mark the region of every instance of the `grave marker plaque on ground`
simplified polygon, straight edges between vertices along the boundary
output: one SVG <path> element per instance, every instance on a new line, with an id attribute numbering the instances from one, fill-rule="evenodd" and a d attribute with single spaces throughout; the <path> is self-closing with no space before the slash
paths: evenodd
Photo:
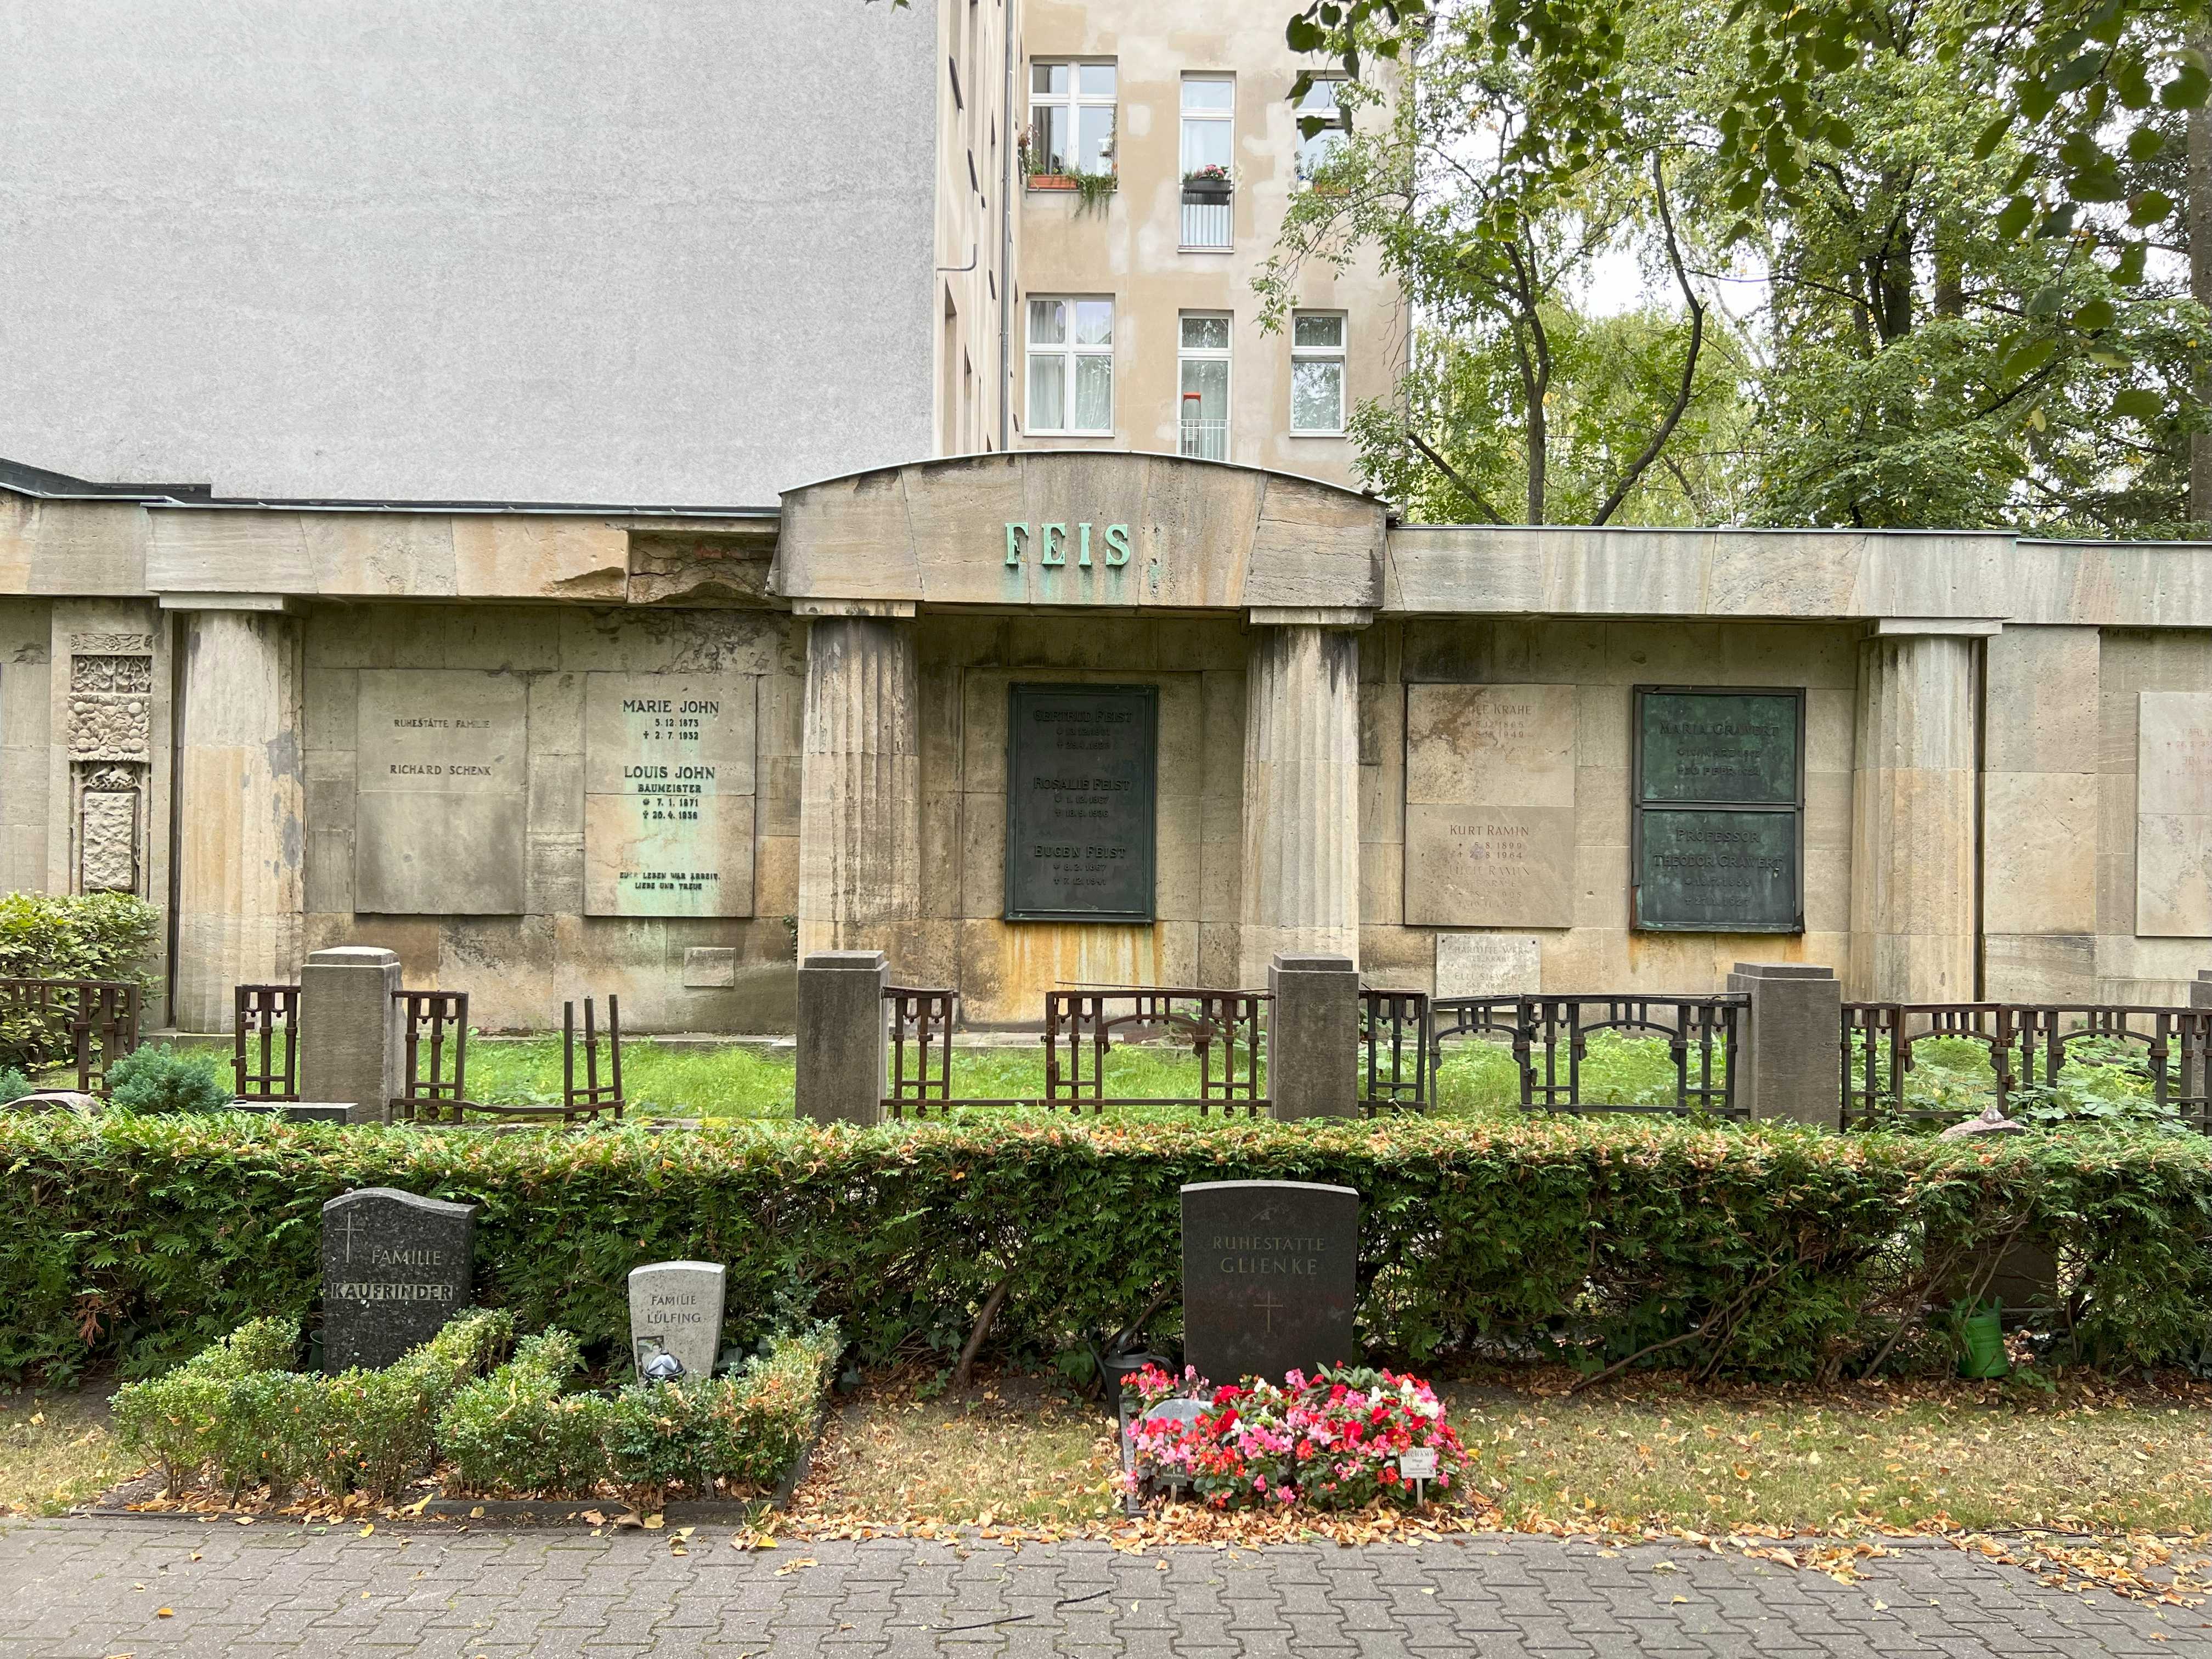
<path id="1" fill-rule="evenodd" d="M 1353 1325 L 1359 1198 L 1352 1188 L 1316 1183 L 1239 1181 L 1188 1184 L 1182 1188 L 1185 1360 L 1204 1376 L 1224 1384 L 1251 1374 L 1279 1382 L 1288 1370 L 1352 1362 L 1358 1356 Z"/>
<path id="2" fill-rule="evenodd" d="M 672 1354 L 682 1364 L 686 1377 L 702 1378 L 710 1375 L 719 1352 L 727 1269 L 720 1264 L 685 1260 L 645 1264 L 631 1271 L 628 1279 L 633 1358 L 641 1375 L 647 1360 L 660 1352 Z"/>
<path id="3" fill-rule="evenodd" d="M 353 1365 L 380 1369 L 433 1335 L 472 1298 L 472 1249 L 477 1206 L 438 1200 L 389 1188 L 370 1188 L 343 1194 L 322 1206 L 322 1247 L 325 1367 L 333 1372 Z"/>

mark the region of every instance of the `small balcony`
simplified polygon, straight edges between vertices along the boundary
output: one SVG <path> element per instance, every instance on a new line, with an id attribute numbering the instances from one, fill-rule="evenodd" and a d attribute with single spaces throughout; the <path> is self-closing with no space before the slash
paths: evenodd
<path id="1" fill-rule="evenodd" d="M 1227 179 L 1186 177 L 1182 188 L 1180 246 L 1183 250 L 1227 251 L 1233 248 L 1233 187 Z"/>
<path id="2" fill-rule="evenodd" d="M 1225 418 L 1205 419 L 1185 416 L 1181 422 L 1179 452 L 1183 457 L 1221 461 L 1228 459 L 1228 422 Z"/>

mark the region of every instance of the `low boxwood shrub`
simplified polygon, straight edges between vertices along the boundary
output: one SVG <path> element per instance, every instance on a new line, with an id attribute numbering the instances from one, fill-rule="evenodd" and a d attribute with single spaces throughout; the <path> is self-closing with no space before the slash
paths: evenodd
<path id="1" fill-rule="evenodd" d="M 60 896 L 15 892 L 0 895 L 0 977 L 123 981 L 149 986 L 147 965 L 160 929 L 160 912 L 143 899 L 122 893 Z M 67 1035 L 54 1025 L 19 1012 L 0 1020 L 0 1051 L 12 1065 L 27 1069 L 65 1057 L 69 1050 Z"/>
<path id="2" fill-rule="evenodd" d="M 655 1259 L 726 1263 L 732 1339 L 744 1345 L 797 1318 L 836 1319 L 866 1361 L 956 1353 L 994 1288 L 1007 1286 L 991 1338 L 998 1351 L 1036 1364 L 1127 1322 L 1165 1292 L 1154 1342 L 1173 1339 L 1180 1261 L 1178 1188 L 1188 1182 L 1271 1177 L 1345 1184 L 1362 1193 L 1358 1328 L 1370 1354 L 1424 1369 L 1462 1353 L 1551 1355 L 1592 1368 L 1629 1359 L 1747 1376 L 1823 1377 L 1953 1358 L 1923 1316 L 1938 1285 L 1954 1300 L 2019 1243 L 2040 1246 L 2059 1262 L 2060 1354 L 2104 1364 L 2153 1364 L 2197 1356 L 2212 1335 L 2212 1146 L 2201 1137 L 2083 1130 L 2008 1136 L 1997 1146 L 1893 1133 L 1839 1136 L 1779 1123 L 1735 1128 L 1636 1120 L 1080 1123 L 1024 1116 L 865 1129 L 760 1123 L 661 1135 L 635 1127 L 509 1135 L 278 1123 L 217 1115 L 0 1115 L 0 1153 L 12 1225 L 0 1231 L 0 1370 L 62 1375 L 109 1358 L 136 1376 L 175 1362 L 257 1314 L 310 1315 L 319 1290 L 319 1206 L 344 1190 L 377 1184 L 477 1205 L 477 1295 L 530 1329 L 565 1328 L 594 1352 L 626 1347 L 625 1273 Z"/>
<path id="3" fill-rule="evenodd" d="M 211 1049 L 182 1050 L 163 1044 L 143 1046 L 116 1060 L 107 1068 L 106 1078 L 111 1107 L 141 1113 L 203 1112 L 218 1110 L 234 1103 L 235 1097 L 222 1055 Z"/>
<path id="4" fill-rule="evenodd" d="M 438 1439 L 459 1486 L 478 1495 L 582 1498 L 611 1481 L 634 1508 L 655 1509 L 678 1487 L 699 1498 L 756 1493 L 774 1486 L 795 1462 L 817 1431 L 825 1397 L 844 1344 L 835 1326 L 823 1325 L 777 1336 L 734 1374 L 665 1383 L 629 1382 L 611 1395 L 563 1391 L 580 1364 L 577 1343 L 564 1331 L 526 1340 L 507 1365 L 459 1391 L 438 1423 Z"/>

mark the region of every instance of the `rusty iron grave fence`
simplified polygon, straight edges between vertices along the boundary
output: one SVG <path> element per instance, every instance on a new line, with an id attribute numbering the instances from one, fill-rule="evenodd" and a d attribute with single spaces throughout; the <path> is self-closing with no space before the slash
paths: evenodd
<path id="1" fill-rule="evenodd" d="M 1369 1116 L 1401 1112 L 1425 1113 L 1431 1104 L 1431 1000 L 1426 993 L 1377 989 L 1363 986 L 1360 989 L 1358 1097 L 1362 1113 Z"/>
<path id="2" fill-rule="evenodd" d="M 957 1014 L 958 994 L 948 989 L 886 986 L 882 996 L 890 1051 L 887 1091 L 880 1103 L 888 1115 L 900 1118 L 965 1106 L 1035 1106 L 1097 1115 L 1109 1106 L 1196 1107 L 1200 1113 L 1258 1115 L 1271 1104 L 1261 1081 L 1261 1012 L 1270 1000 L 1267 992 L 1151 987 L 1090 988 L 1046 993 L 1042 1035 L 1045 1088 L 1042 1097 L 957 1097 L 951 1090 L 951 1036 Z M 1106 1093 L 1107 1058 L 1116 1046 L 1141 1043 L 1186 1048 L 1200 1059 L 1200 1085 L 1196 1094 L 1166 1097 L 1120 1097 Z"/>
<path id="3" fill-rule="evenodd" d="M 2208 1080 L 2208 1060 L 2212 1058 L 2212 1009 L 2121 1005 L 2040 1005 L 1993 1002 L 1960 1003 L 1845 1002 L 1842 1011 L 1841 1097 L 1843 1126 L 1847 1129 L 1955 1123 L 1973 1109 L 1964 1103 L 1914 1105 L 1909 1093 L 1922 1045 L 1948 1039 L 1966 1042 L 1984 1049 L 1993 1077 L 1995 1104 L 2006 1110 L 2054 1086 L 2069 1062 L 2131 1069 L 2148 1079 L 2152 1103 L 2198 1132 L 2212 1133 L 2212 1080 Z"/>
<path id="4" fill-rule="evenodd" d="M 47 1067 L 56 1048 L 65 1048 L 78 1092 L 106 1097 L 106 1073 L 114 1061 L 138 1048 L 142 990 L 128 981 L 0 977 L 0 1054 L 27 1073 Z"/>
<path id="5" fill-rule="evenodd" d="M 299 987 L 295 984 L 234 985 L 234 1094 L 240 1100 L 280 1103 L 298 1102 L 298 1026 Z"/>
<path id="6" fill-rule="evenodd" d="M 1742 994 L 1655 996 L 1526 996 L 1436 999 L 1430 1003 L 1429 1095 L 1435 1098 L 1447 1041 L 1457 1037 L 1510 1045 L 1522 1109 L 1556 1113 L 1637 1113 L 1741 1119 L 1747 1115 L 1735 1094 L 1736 1049 L 1748 997 Z M 1672 1089 L 1665 1098 L 1609 1099 L 1594 1087 L 1587 1069 L 1590 1038 L 1606 1031 L 1664 1042 L 1673 1073 Z"/>
<path id="7" fill-rule="evenodd" d="M 424 1126 L 465 1124 L 471 1118 L 522 1123 L 552 1121 L 573 1126 L 606 1115 L 620 1120 L 626 1106 L 622 1081 L 619 1012 L 616 998 L 609 996 L 604 1071 L 594 1003 L 586 999 L 583 1024 L 584 1085 L 576 1084 L 577 1026 L 575 1004 L 564 1003 L 562 1101 L 558 1104 L 517 1104 L 473 1101 L 466 1091 L 469 994 L 434 990 L 403 990 L 393 993 L 402 1024 L 404 1075 L 402 1093 L 391 1103 L 392 1121 Z"/>

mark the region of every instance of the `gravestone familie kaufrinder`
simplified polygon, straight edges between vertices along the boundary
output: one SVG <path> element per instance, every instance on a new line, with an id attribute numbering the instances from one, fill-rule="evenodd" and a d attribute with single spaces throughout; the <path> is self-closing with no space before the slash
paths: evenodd
<path id="1" fill-rule="evenodd" d="M 439 1200 L 386 1187 L 356 1189 L 329 1200 L 322 1209 L 323 1354 L 325 1370 L 385 1367 L 433 1335 L 471 1300 L 473 1241 L 477 1206 Z"/>

